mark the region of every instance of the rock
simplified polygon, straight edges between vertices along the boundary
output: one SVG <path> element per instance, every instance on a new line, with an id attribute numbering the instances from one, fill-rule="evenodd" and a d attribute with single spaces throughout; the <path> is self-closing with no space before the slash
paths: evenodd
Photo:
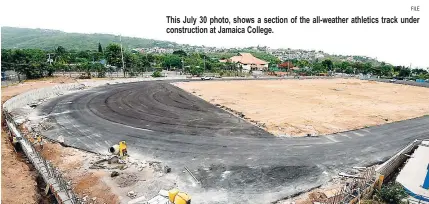
<path id="1" fill-rule="evenodd" d="M 138 195 L 133 191 L 129 191 L 127 194 L 127 196 L 131 198 L 134 198 Z"/>
<path id="2" fill-rule="evenodd" d="M 171 171 L 171 167 L 170 167 L 166 165 L 165 167 L 164 165 L 164 173 L 170 173 Z"/>
<path id="3" fill-rule="evenodd" d="M 93 196 L 92 201 L 94 201 L 98 198 L 96 197 L 94 197 Z"/>
<path id="4" fill-rule="evenodd" d="M 58 142 L 60 143 L 64 143 L 64 138 L 61 134 L 57 139 Z"/>
<path id="5" fill-rule="evenodd" d="M 115 156 L 113 157 L 108 160 L 108 164 L 117 163 L 119 162 L 119 158 Z"/>
<path id="6" fill-rule="evenodd" d="M 114 171 L 111 173 L 111 177 L 114 177 L 119 176 L 119 172 L 115 171 Z"/>
<path id="7" fill-rule="evenodd" d="M 120 170 L 124 170 L 128 168 L 128 165 L 124 165 L 119 168 Z"/>
<path id="8" fill-rule="evenodd" d="M 85 202 L 86 202 L 88 198 L 88 196 L 86 195 L 81 199 Z"/>

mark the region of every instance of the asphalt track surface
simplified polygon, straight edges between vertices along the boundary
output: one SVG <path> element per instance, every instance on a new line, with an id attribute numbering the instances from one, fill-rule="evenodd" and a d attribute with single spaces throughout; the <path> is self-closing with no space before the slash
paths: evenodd
<path id="1" fill-rule="evenodd" d="M 278 138 L 223 110 L 164 81 L 155 81 L 103 86 L 55 98 L 38 108 L 41 115 L 48 115 L 53 126 L 43 134 L 55 140 L 61 135 L 65 138 L 65 143 L 71 146 L 102 153 L 107 153 L 107 147 L 122 140 L 127 142 L 130 154 L 138 157 L 159 159 L 172 167 L 173 172 L 181 172 L 186 165 L 201 182 L 197 187 L 209 191 L 222 191 L 227 203 L 268 203 L 325 183 L 341 171 L 345 171 L 354 166 L 364 166 L 384 161 L 410 142 L 416 139 L 429 138 L 429 116 L 351 131 L 317 137 L 285 138 Z"/>

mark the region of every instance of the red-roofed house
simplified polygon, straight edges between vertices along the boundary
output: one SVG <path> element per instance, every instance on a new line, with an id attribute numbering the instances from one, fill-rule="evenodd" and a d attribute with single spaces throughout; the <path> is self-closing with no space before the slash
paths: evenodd
<path id="1" fill-rule="evenodd" d="M 238 54 L 240 55 L 231 57 L 228 61 L 234 62 L 238 64 L 238 66 L 242 66 L 242 70 L 245 71 L 251 71 L 249 70 L 256 71 L 268 70 L 268 65 L 269 63 L 263 60 L 257 58 L 252 55 L 253 54 L 247 53 L 240 53 Z"/>

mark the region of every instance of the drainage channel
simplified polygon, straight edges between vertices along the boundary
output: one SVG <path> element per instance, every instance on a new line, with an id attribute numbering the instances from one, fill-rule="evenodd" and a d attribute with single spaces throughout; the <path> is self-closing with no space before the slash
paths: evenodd
<path id="1" fill-rule="evenodd" d="M 2 137 L 2 148 L 6 148 L 6 150 L 11 152 L 7 152 L 16 155 L 9 157 L 19 163 L 19 167 L 22 163 L 22 165 L 28 167 L 28 171 L 23 172 L 18 170 L 12 172 L 4 171 L 7 172 L 4 176 L 15 176 L 19 177 L 24 175 L 29 179 L 24 182 L 29 182 L 33 181 L 37 184 L 34 188 L 36 193 L 32 195 L 36 202 L 40 204 L 58 204 L 53 194 L 49 192 L 45 193 L 46 186 L 47 186 L 43 179 L 36 169 L 30 162 L 22 150 L 21 145 L 13 145 L 12 142 L 9 142 L 10 138 L 6 137 Z M 7 163 L 2 167 L 6 169 L 12 168 L 16 170 L 16 163 L 12 163 L 9 161 L 10 166 L 7 165 Z M 2 134 L 7 134 L 6 126 L 2 126 Z M 13 180 L 13 182 L 23 182 L 23 180 Z M 16 197 L 13 199 L 20 199 L 24 197 Z M 9 188 L 6 185 L 5 188 Z M 26 195 L 20 195 L 23 196 L 28 196 Z"/>
<path id="2" fill-rule="evenodd" d="M 78 199 L 75 195 L 71 190 L 71 187 L 66 180 L 62 177 L 61 172 L 50 163 L 44 159 L 34 147 L 32 143 L 24 136 L 20 132 L 17 127 L 12 117 L 5 111 L 3 111 L 3 117 L 5 120 L 5 130 L 8 131 L 13 144 L 17 145 L 17 149 L 22 150 L 22 155 L 25 155 L 32 167 L 38 172 L 38 176 L 44 182 L 38 182 L 38 184 L 42 185 L 44 190 L 43 191 L 47 197 L 45 200 L 49 203 L 50 198 L 49 193 L 53 194 L 57 204 L 73 204 L 80 203 Z M 40 185 L 38 188 L 42 188 Z"/>

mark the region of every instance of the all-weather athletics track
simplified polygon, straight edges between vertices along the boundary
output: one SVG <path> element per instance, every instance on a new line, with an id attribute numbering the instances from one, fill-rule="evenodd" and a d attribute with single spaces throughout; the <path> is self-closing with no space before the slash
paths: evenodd
<path id="1" fill-rule="evenodd" d="M 367 128 L 317 137 L 285 138 L 276 137 L 253 125 L 205 101 L 170 84 L 171 80 L 110 85 L 94 88 L 55 98 L 37 108 L 40 115 L 48 116 L 51 127 L 42 133 L 53 140 L 62 135 L 67 145 L 91 151 L 106 154 L 108 146 L 122 140 L 126 141 L 129 147 L 128 152 L 133 156 L 137 157 L 158 159 L 172 167 L 173 173 L 181 172 L 185 166 L 192 172 L 199 182 L 197 186 L 189 185 L 189 188 L 199 188 L 203 191 L 216 192 L 225 197 L 228 203 L 246 203 L 255 201 L 255 198 L 262 203 L 274 201 L 326 183 L 340 172 L 355 166 L 369 165 L 383 161 L 410 142 L 416 139 L 429 138 L 429 116 Z"/>

